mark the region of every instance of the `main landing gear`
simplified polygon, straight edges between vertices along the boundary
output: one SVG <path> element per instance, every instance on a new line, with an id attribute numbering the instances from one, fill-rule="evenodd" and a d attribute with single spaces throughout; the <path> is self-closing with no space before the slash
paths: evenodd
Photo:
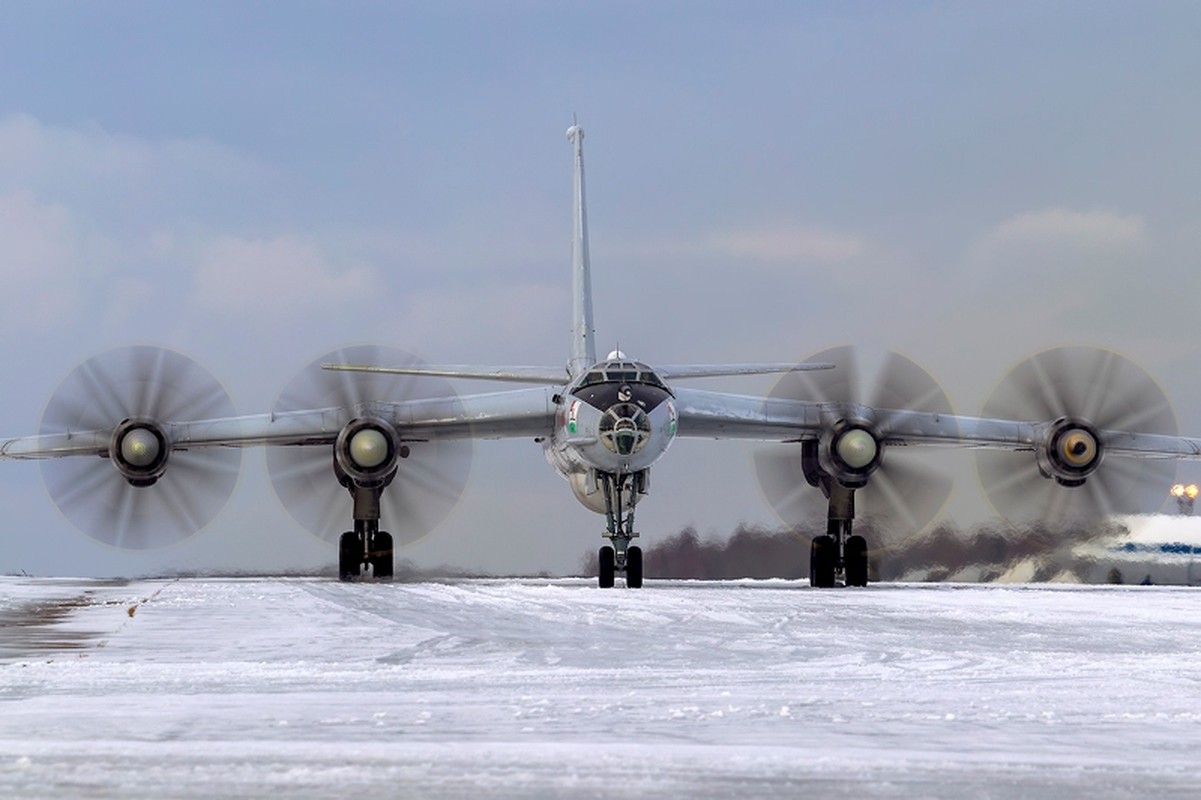
<path id="1" fill-rule="evenodd" d="M 862 536 L 852 534 L 854 515 L 854 490 L 826 477 L 822 481 L 821 487 L 829 499 L 827 522 L 827 533 L 813 538 L 810 555 L 810 576 L 811 586 L 817 588 L 830 588 L 836 586 L 838 578 L 842 578 L 845 586 L 866 586 L 868 582 L 868 560 L 866 539 Z"/>
<path id="2" fill-rule="evenodd" d="M 605 500 L 606 532 L 602 535 L 612 543 L 600 548 L 598 582 L 599 588 L 614 588 L 617 573 L 624 573 L 627 588 L 635 589 L 643 587 L 643 554 L 641 548 L 630 543 L 640 535 L 633 530 L 635 506 L 639 497 L 647 491 L 647 475 L 645 471 L 629 475 L 598 474 Z"/>
<path id="3" fill-rule="evenodd" d="M 802 472 L 808 484 L 821 490 L 828 501 L 827 532 L 812 539 L 810 554 L 810 583 L 813 588 L 833 588 L 841 577 L 844 586 L 866 586 L 868 582 L 868 559 L 866 538 L 852 533 L 855 510 L 854 498 L 856 488 L 846 486 L 835 479 L 820 465 L 816 442 L 802 442 Z"/>
<path id="4" fill-rule="evenodd" d="M 339 577 L 343 582 L 369 577 L 378 580 L 392 579 L 394 572 L 394 548 L 392 534 L 379 530 L 380 508 L 380 497 L 387 484 L 373 487 L 360 487 L 349 481 L 344 481 L 354 500 L 354 530 L 342 533 L 339 542 Z"/>

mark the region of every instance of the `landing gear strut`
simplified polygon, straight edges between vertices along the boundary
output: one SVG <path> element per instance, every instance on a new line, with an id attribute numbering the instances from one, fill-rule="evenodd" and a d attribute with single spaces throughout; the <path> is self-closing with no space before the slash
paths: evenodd
<path id="1" fill-rule="evenodd" d="M 598 582 L 599 588 L 613 588 L 617 573 L 624 573 L 627 588 L 643 588 L 643 556 L 641 548 L 630 543 L 640 535 L 634 531 L 634 508 L 640 495 L 646 493 L 646 472 L 641 472 L 630 475 L 598 474 L 605 500 L 606 532 L 601 535 L 609 540 L 610 544 L 600 548 Z"/>
<path id="2" fill-rule="evenodd" d="M 347 487 L 354 499 L 354 530 L 342 533 L 339 542 L 339 577 L 343 582 L 368 577 L 378 580 L 391 579 L 394 573 L 393 550 L 393 538 L 390 533 L 379 530 L 380 508 L 380 498 L 386 484 L 374 487 L 359 487 L 352 483 Z"/>
<path id="3" fill-rule="evenodd" d="M 866 586 L 868 582 L 868 559 L 866 538 L 852 533 L 855 513 L 854 488 L 844 486 L 821 469 L 817 461 L 816 446 L 806 441 L 803 446 L 802 464 L 804 474 L 809 484 L 820 489 L 828 499 L 827 532 L 812 539 L 810 555 L 810 586 L 817 588 L 835 587 L 840 576 L 845 586 Z"/>
<path id="4" fill-rule="evenodd" d="M 854 489 L 843 487 L 835 481 L 829 481 L 829 501 L 826 534 L 812 539 L 810 558 L 810 574 L 811 586 L 818 588 L 834 587 L 840 574 L 846 586 L 866 586 L 868 581 L 868 563 L 866 538 L 852 534 L 854 514 Z"/>

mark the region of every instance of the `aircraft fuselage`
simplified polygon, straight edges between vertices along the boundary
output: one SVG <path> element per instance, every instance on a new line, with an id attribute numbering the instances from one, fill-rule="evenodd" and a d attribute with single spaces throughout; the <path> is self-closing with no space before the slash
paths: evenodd
<path id="1" fill-rule="evenodd" d="M 664 455 L 676 435 L 678 416 L 671 390 L 647 365 L 618 356 L 597 364 L 576 378 L 561 396 L 557 410 L 553 435 L 546 443 L 546 453 L 551 464 L 570 481 L 578 499 L 593 511 L 604 512 L 603 501 L 596 489 L 598 473 L 622 478 L 645 472 Z"/>

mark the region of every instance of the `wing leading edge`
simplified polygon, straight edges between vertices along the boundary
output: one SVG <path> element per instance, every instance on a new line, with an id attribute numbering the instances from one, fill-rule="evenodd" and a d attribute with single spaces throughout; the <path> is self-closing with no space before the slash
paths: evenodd
<path id="1" fill-rule="evenodd" d="M 1023 451 L 1034 450 L 1055 421 L 1023 421 L 890 409 L 879 409 L 868 406 L 824 403 L 778 398 L 749 396 L 682 388 L 675 390 L 681 437 L 792 442 L 818 439 L 824 431 L 841 419 L 851 418 L 868 422 L 884 433 L 883 443 L 893 446 L 931 446 Z M 1106 452 L 1132 458 L 1201 460 L 1201 439 L 1103 428 L 1097 432 Z"/>
<path id="2" fill-rule="evenodd" d="M 544 367 L 520 366 L 495 367 L 472 365 L 428 365 L 402 366 L 326 363 L 321 368 L 330 371 L 423 376 L 517 383 L 529 383 L 550 386 L 565 386 L 572 379 L 567 371 Z M 700 365 L 670 365 L 655 367 L 656 373 L 665 380 L 712 377 L 773 374 L 834 369 L 835 364 L 818 362 L 796 363 L 743 363 Z"/>
<path id="3" fill-rule="evenodd" d="M 537 437 L 549 434 L 553 424 L 554 406 L 550 389 L 528 389 L 495 393 L 394 402 L 367 403 L 352 408 L 342 407 L 198 420 L 161 420 L 173 450 L 213 447 L 286 446 L 332 444 L 341 429 L 354 418 L 371 415 L 395 424 L 403 442 L 442 439 Z M 111 445 L 112 429 L 18 437 L 0 441 L 0 459 L 44 459 L 74 456 L 107 456 Z"/>

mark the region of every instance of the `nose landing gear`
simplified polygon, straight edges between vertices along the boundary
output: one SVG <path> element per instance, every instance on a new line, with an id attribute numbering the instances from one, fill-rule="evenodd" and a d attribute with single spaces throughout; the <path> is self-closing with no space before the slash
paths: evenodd
<path id="1" fill-rule="evenodd" d="M 599 588 L 611 588 L 615 586 L 617 573 L 624 573 L 627 587 L 632 589 L 643 588 L 643 561 L 641 547 L 629 545 L 629 540 L 618 537 L 612 539 L 616 544 L 601 547 L 599 553 L 599 563 L 598 584 Z"/>
<path id="2" fill-rule="evenodd" d="M 601 535 L 612 543 L 600 548 L 598 582 L 599 588 L 613 588 L 619 573 L 624 574 L 627 588 L 635 589 L 643 587 L 643 554 L 641 548 L 630 543 L 640 535 L 634 531 L 634 508 L 639 496 L 646 493 L 646 472 L 629 475 L 602 474 L 598 476 L 604 493 L 606 513 L 606 531 Z"/>

